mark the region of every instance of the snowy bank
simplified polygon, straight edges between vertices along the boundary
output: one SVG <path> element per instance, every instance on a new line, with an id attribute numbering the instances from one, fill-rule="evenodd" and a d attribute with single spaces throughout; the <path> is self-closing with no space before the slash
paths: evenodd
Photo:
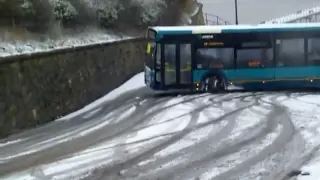
<path id="1" fill-rule="evenodd" d="M 131 90 L 137 89 L 145 86 L 144 81 L 144 73 L 142 72 L 134 76 L 123 84 L 109 93 L 107 94 L 103 97 L 99 99 L 98 99 L 90 104 L 79 110 L 71 113 L 63 117 L 58 119 L 57 121 L 62 120 L 67 120 L 84 113 L 89 111 L 95 108 L 104 103 L 112 100 L 118 97 L 122 94 Z M 96 111 L 91 112 L 94 113 L 98 111 Z"/>
<path id="2" fill-rule="evenodd" d="M 3 57 L 15 55 L 28 54 L 39 52 L 46 52 L 60 49 L 71 48 L 75 48 L 88 46 L 96 44 L 101 44 L 115 41 L 131 39 L 134 37 L 124 36 L 123 37 L 110 34 L 102 33 L 92 33 L 90 34 L 81 34 L 76 36 L 70 37 L 64 36 L 56 40 L 51 39 L 47 39 L 42 42 L 34 40 L 22 41 L 4 42 L 0 42 L 0 57 Z"/>
<path id="3" fill-rule="evenodd" d="M 101 104 L 103 104 L 116 98 L 129 91 L 137 89 L 145 86 L 144 81 L 144 73 L 142 72 L 137 74 L 120 86 L 112 91 L 101 98 L 89 104 L 83 108 L 79 110 L 69 114 L 57 120 L 58 121 L 64 120 L 68 120 L 72 118 L 85 113 L 85 117 L 88 118 L 99 112 Z M 21 152 L 17 152 L 13 155 L 9 157 L 1 157 L 5 154 L 0 154 L 0 164 L 12 158 L 16 158 L 24 156 L 41 151 L 60 144 L 76 137 L 83 136 L 104 126 L 110 123 L 108 120 L 98 125 L 91 127 L 89 126 L 84 128 L 79 131 L 79 129 L 73 130 L 68 131 L 68 133 L 57 136 L 50 137 L 50 138 L 39 142 L 39 143 L 29 146 L 25 144 L 23 148 L 27 148 Z M 16 145 L 32 139 L 24 138 L 23 139 L 9 140 L 4 142 L 0 142 L 0 149 L 7 146 Z M 126 114 L 132 112 L 128 110 L 127 112 L 122 114 L 122 116 L 126 116 Z M 106 119 L 108 119 L 108 116 L 113 114 L 113 112 L 109 112 L 110 114 L 105 116 Z M 135 108 L 130 108 L 133 110 Z"/>

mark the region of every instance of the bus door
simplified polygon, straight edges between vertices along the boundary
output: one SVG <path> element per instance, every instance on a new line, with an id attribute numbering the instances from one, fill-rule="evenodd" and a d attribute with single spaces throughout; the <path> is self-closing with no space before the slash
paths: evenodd
<path id="1" fill-rule="evenodd" d="M 191 76 L 192 78 L 191 71 L 191 44 L 164 44 L 164 72 L 165 86 L 169 86 L 179 88 L 183 88 L 188 87 L 192 82 Z"/>
<path id="2" fill-rule="evenodd" d="M 176 44 L 164 44 L 164 55 L 162 59 L 163 59 L 163 67 L 164 81 L 164 85 L 167 86 L 176 86 L 178 81 L 177 80 L 177 65 L 176 67 L 177 61 L 177 48 Z"/>
<path id="3" fill-rule="evenodd" d="M 178 73 L 176 74 L 180 75 L 178 77 L 178 84 L 182 86 L 187 86 L 192 84 L 191 64 L 192 57 L 191 52 L 191 44 L 180 44 L 178 48 L 179 50 L 179 55 L 177 58 Z"/>

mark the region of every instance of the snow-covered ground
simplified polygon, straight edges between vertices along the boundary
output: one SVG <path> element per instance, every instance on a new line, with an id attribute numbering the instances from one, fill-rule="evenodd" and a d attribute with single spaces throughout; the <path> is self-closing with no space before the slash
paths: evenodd
<path id="1" fill-rule="evenodd" d="M 319 156 L 314 159 L 313 159 L 305 165 L 303 166 L 302 171 L 304 173 L 310 173 L 310 175 L 299 175 L 297 179 L 300 180 L 320 180 L 320 154 L 318 153 L 314 154 L 317 156 Z"/>
<path id="2" fill-rule="evenodd" d="M 89 111 L 100 106 L 102 104 L 112 100 L 118 97 L 122 94 L 128 91 L 134 90 L 135 89 L 140 88 L 145 86 L 144 81 L 142 81 L 140 80 L 144 78 L 144 73 L 139 73 L 117 88 L 110 92 L 106 95 L 99 99 L 91 103 L 83 108 L 79 110 L 69 114 L 56 120 L 57 121 L 63 120 L 67 120 L 72 118 Z M 94 115 L 93 114 L 98 112 L 99 109 L 90 113 L 90 115 Z"/>
<path id="3" fill-rule="evenodd" d="M 159 178 L 168 179 L 186 179 L 197 177 L 202 180 L 209 179 L 224 179 L 235 177 L 242 179 L 257 179 L 265 176 L 274 179 L 299 167 L 313 154 L 312 161 L 301 169 L 311 174 L 307 176 L 298 176 L 298 180 L 316 180 L 320 178 L 318 173 L 319 161 L 318 154 L 313 152 L 320 146 L 320 115 L 319 106 L 320 94 L 279 92 L 269 93 L 234 93 L 218 95 L 207 94 L 156 98 L 144 98 L 138 94 L 144 86 L 144 74 L 140 73 L 115 90 L 79 111 L 62 118 L 50 126 L 41 128 L 7 140 L 0 144 L 0 174 L 9 174 L 0 179 L 17 180 L 56 179 L 75 179 L 105 177 L 113 179 L 155 179 Z M 134 93 L 134 89 L 138 91 L 115 108 L 109 109 L 108 104 L 113 102 L 115 98 L 121 97 L 129 91 Z"/>

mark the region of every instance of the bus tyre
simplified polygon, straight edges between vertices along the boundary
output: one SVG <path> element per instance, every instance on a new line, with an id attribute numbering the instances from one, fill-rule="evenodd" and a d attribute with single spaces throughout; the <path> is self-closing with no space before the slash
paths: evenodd
<path id="1" fill-rule="evenodd" d="M 224 82 L 221 77 L 215 76 L 210 76 L 212 77 L 208 77 L 204 79 L 203 86 L 203 91 L 209 93 L 221 92 L 221 91 L 225 90 L 225 87 Z"/>

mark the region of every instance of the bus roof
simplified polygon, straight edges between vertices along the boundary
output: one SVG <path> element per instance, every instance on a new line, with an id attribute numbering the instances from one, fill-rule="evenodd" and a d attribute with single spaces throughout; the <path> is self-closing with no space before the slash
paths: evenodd
<path id="1" fill-rule="evenodd" d="M 154 30 L 158 33 L 163 35 L 168 34 L 202 34 L 209 33 L 207 34 L 214 33 L 237 33 L 260 32 L 267 32 L 300 31 L 320 30 L 320 23 L 283 23 L 279 24 L 268 24 L 246 25 L 217 25 L 195 26 L 159 26 L 149 27 L 149 28 Z"/>

